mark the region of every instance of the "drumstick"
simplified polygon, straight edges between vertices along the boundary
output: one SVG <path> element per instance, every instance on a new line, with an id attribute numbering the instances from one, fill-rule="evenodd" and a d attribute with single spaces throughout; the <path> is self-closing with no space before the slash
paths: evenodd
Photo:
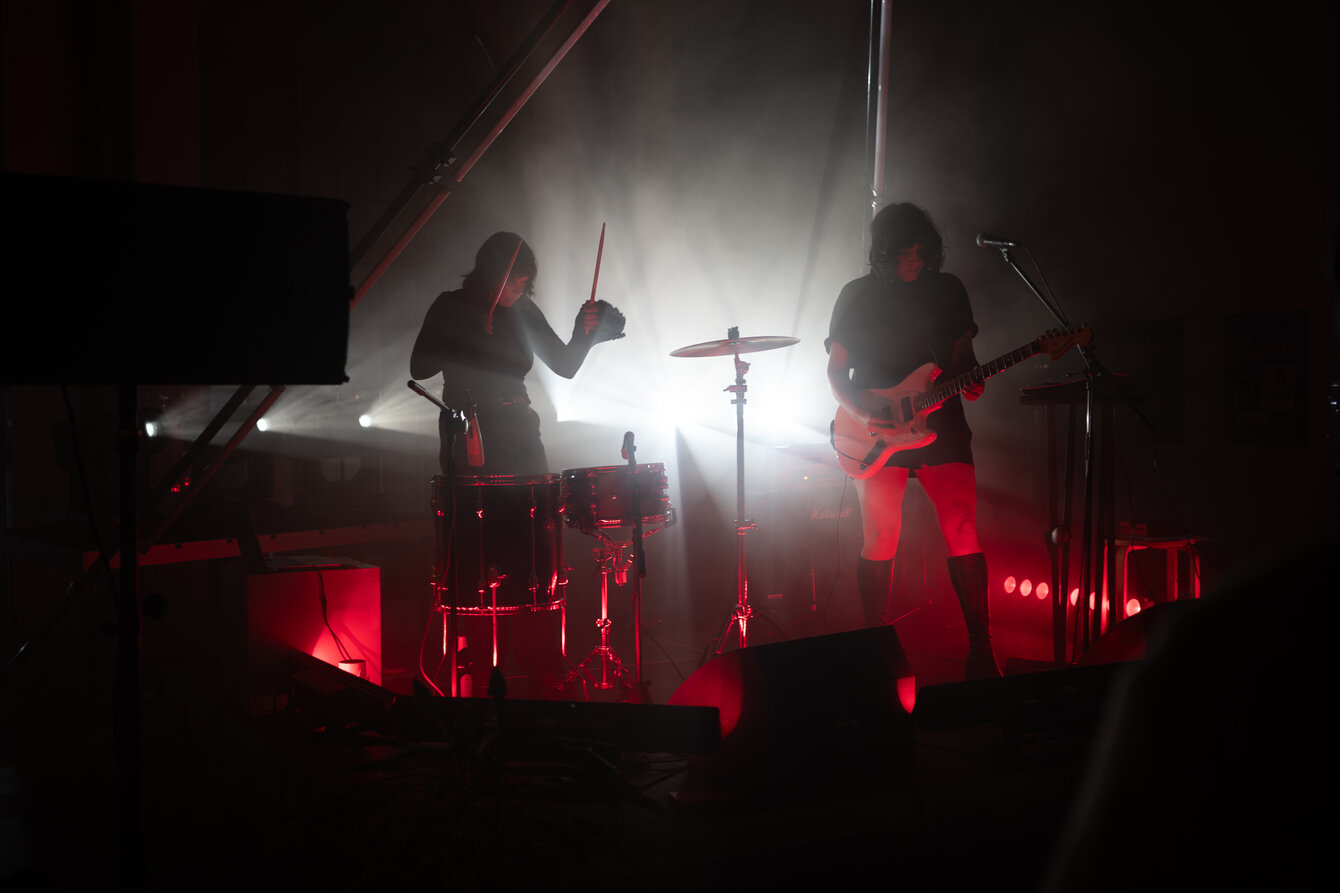
<path id="1" fill-rule="evenodd" d="M 591 295 L 584 308 L 594 309 L 604 241 L 606 225 L 603 221 L 599 242 Z M 585 333 L 589 335 L 594 329 L 597 323 L 596 313 L 587 313 L 584 318 L 583 325 Z"/>
<path id="2" fill-rule="evenodd" d="M 523 240 L 518 236 L 518 241 L 508 265 L 505 275 L 500 283 L 496 292 L 492 300 L 486 324 L 486 334 L 493 334 L 492 324 L 493 314 L 500 300 L 502 293 L 508 282 Z"/>

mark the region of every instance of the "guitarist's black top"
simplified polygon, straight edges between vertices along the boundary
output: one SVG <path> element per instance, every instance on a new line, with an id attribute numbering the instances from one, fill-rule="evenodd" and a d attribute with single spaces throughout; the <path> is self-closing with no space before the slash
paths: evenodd
<path id="1" fill-rule="evenodd" d="M 921 365 L 932 361 L 949 375 L 962 371 L 946 368 L 952 362 L 953 346 L 960 337 L 978 332 L 963 282 L 953 275 L 925 270 L 912 284 L 896 280 L 888 283 L 872 274 L 848 283 L 841 292 L 833 312 L 826 349 L 835 341 L 846 350 L 853 368 L 852 382 L 858 389 L 894 387 Z M 971 433 L 964 416 L 961 398 L 956 395 L 928 417 L 928 427 L 937 432 L 937 439 L 925 448 L 895 452 L 886 464 L 907 468 L 956 462 L 972 463 Z"/>

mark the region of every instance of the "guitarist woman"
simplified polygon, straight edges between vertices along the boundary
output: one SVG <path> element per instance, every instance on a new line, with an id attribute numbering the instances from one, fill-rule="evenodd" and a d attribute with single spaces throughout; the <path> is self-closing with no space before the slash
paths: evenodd
<path id="1" fill-rule="evenodd" d="M 442 401 L 456 410 L 474 405 L 484 445 L 482 466 L 470 460 L 466 445 L 458 440 L 456 467 L 474 475 L 543 474 L 548 472 L 538 416 L 530 406 L 524 380 L 537 355 L 556 373 L 569 379 L 577 372 L 594 344 L 623 336 L 625 321 L 619 310 L 603 301 L 588 301 L 577 313 L 570 339 L 566 343 L 556 334 L 532 298 L 538 266 L 532 249 L 516 233 L 498 232 L 489 237 L 476 253 L 474 269 L 465 276 L 460 290 L 440 294 L 428 310 L 410 357 L 411 377 L 425 380 L 440 372 L 443 378 Z M 441 436 L 440 465 L 446 475 L 449 414 L 444 412 L 440 421 Z"/>
<path id="2" fill-rule="evenodd" d="M 883 207 L 871 223 L 870 274 L 846 284 L 836 302 L 826 343 L 829 354 L 828 377 L 834 394 L 845 411 L 860 419 L 878 418 L 886 402 L 870 390 L 894 387 L 924 363 L 933 362 L 949 376 L 977 365 L 971 341 L 977 330 L 966 290 L 959 279 L 942 271 L 944 242 L 927 213 L 911 203 Z M 948 571 L 965 618 L 969 639 L 967 679 L 1000 676 L 990 639 L 986 563 L 979 543 L 976 520 L 976 485 L 969 430 L 959 396 L 953 396 L 927 418 L 936 439 L 927 446 L 894 452 L 879 471 L 856 481 L 863 522 L 863 545 L 858 562 L 858 585 L 867 627 L 882 624 L 889 603 L 893 564 L 901 531 L 902 505 L 909 477 L 917 477 L 931 502 L 948 549 Z M 985 386 L 975 381 L 962 392 L 970 400 L 977 400 Z"/>

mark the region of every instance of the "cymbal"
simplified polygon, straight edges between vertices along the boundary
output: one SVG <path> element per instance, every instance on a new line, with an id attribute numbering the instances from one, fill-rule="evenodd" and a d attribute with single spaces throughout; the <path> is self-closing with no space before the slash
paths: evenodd
<path id="1" fill-rule="evenodd" d="M 788 336 L 753 336 L 749 337 L 719 340 L 690 345 L 672 351 L 669 356 L 678 357 L 710 357 L 762 351 L 789 346 L 798 342 L 799 338 Z"/>

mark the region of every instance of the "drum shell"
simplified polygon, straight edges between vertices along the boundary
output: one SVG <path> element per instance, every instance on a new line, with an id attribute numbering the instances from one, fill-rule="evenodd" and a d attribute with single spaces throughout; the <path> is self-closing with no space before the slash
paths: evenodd
<path id="1" fill-rule="evenodd" d="M 564 519 L 568 525 L 588 533 L 594 530 L 633 526 L 638 519 L 644 527 L 658 527 L 667 525 L 673 516 L 667 493 L 667 481 L 663 463 L 647 463 L 634 466 L 621 465 L 598 467 L 567 469 L 562 472 L 562 496 Z M 640 519 L 633 517 L 634 483 L 637 487 Z"/>
<path id="2" fill-rule="evenodd" d="M 459 580 L 458 609 L 466 613 L 499 614 L 555 609 L 563 604 L 565 588 L 559 475 L 532 475 L 457 476 L 455 511 L 452 510 L 452 489 L 443 476 L 433 478 L 433 506 L 438 529 L 436 585 L 442 589 L 442 604 L 448 605 L 452 586 Z M 496 600 L 488 581 L 499 573 L 503 576 L 496 589 Z"/>

